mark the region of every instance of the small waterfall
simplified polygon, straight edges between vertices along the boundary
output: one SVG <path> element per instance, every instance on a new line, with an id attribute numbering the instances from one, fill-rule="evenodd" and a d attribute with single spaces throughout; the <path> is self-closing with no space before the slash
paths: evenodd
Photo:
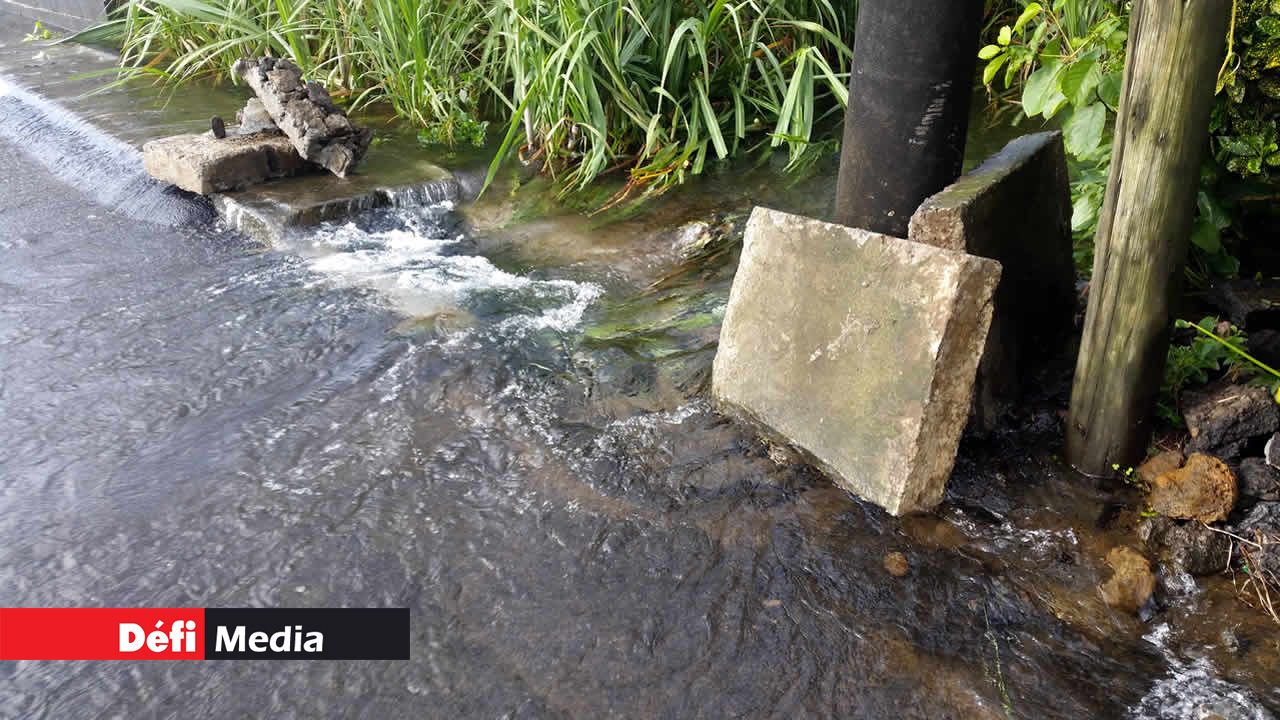
<path id="1" fill-rule="evenodd" d="M 453 177 L 445 180 L 438 180 L 426 182 L 419 185 L 381 189 L 379 193 L 385 201 L 386 205 L 395 208 L 410 208 L 438 205 L 444 203 L 456 203 L 460 195 L 459 183 Z"/>
<path id="2" fill-rule="evenodd" d="M 60 179 L 94 198 L 99 203 L 132 218 L 162 224 L 182 224 L 210 220 L 213 215 L 211 206 L 204 200 L 191 196 L 150 178 L 143 169 L 139 150 L 112 137 L 58 105 L 25 90 L 11 79 L 0 74 L 0 136 L 16 144 L 27 154 L 41 163 Z"/>

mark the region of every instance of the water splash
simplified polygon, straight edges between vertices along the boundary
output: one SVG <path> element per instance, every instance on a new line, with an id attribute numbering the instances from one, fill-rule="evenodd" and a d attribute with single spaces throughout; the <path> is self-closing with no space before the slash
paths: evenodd
<path id="1" fill-rule="evenodd" d="M 1275 720 L 1274 716 L 1244 689 L 1220 678 L 1207 658 L 1180 659 L 1170 647 L 1172 628 L 1166 623 L 1157 626 L 1144 638 L 1157 648 L 1168 662 L 1170 669 L 1168 676 L 1156 682 L 1130 714 L 1136 720 L 1207 720 L 1211 718 L 1226 720 Z"/>
<path id="2" fill-rule="evenodd" d="M 591 304 L 604 293 L 600 285 L 561 278 L 540 279 L 504 271 L 486 257 L 467 253 L 467 236 L 457 229 L 451 200 L 426 205 L 379 211 L 357 220 L 322 225 L 314 231 L 288 239 L 289 248 L 306 257 L 311 267 L 329 281 L 379 290 L 406 314 L 421 316 L 452 313 L 493 320 L 492 327 L 507 334 L 519 336 L 542 330 L 569 332 L 577 328 Z M 443 183 L 422 186 L 420 198 L 448 192 Z"/>
<path id="3" fill-rule="evenodd" d="M 208 203 L 149 177 L 143 170 L 140 151 L 111 136 L 57 104 L 24 89 L 10 78 L 0 74 L 0 136 L 14 142 L 29 156 L 38 161 L 60 179 L 94 198 L 98 202 L 131 218 L 166 225 L 174 225 L 209 221 L 214 215 Z"/>

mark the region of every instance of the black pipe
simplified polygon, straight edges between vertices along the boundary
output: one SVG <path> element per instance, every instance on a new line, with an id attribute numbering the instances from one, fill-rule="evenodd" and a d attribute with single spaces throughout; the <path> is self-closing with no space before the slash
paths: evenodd
<path id="1" fill-rule="evenodd" d="M 905 238 L 909 219 L 922 201 L 955 180 L 961 173 L 983 14 L 983 0 L 860 0 L 836 200 L 836 220 L 840 223 Z"/>

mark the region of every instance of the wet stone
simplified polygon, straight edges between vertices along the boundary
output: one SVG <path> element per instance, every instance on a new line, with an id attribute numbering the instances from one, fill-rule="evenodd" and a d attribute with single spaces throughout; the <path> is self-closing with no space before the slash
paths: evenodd
<path id="1" fill-rule="evenodd" d="M 1060 132 L 1045 132 L 1020 137 L 950 186 L 925 201 L 911 218 L 908 238 L 914 241 L 1000 261 L 1003 271 L 996 295 L 994 316 L 979 369 L 974 404 L 975 429 L 992 430 L 1002 414 L 1017 402 L 1021 387 L 1048 360 L 1053 358 L 1070 332 L 1075 303 L 1075 278 L 1070 221 L 1072 214 L 1066 158 Z"/>
<path id="2" fill-rule="evenodd" d="M 1280 576 L 1280 502 L 1263 502 L 1258 504 L 1242 519 L 1232 527 L 1234 533 L 1258 545 L 1248 546 L 1247 550 L 1261 569 Z"/>
<path id="3" fill-rule="evenodd" d="M 1239 482 L 1239 492 L 1242 498 L 1257 500 L 1273 501 L 1280 500 L 1280 470 L 1267 464 L 1265 460 L 1258 458 L 1248 458 L 1242 461 L 1237 472 L 1237 478 Z"/>
<path id="4" fill-rule="evenodd" d="M 1138 533 L 1166 566 L 1196 576 L 1216 574 L 1227 569 L 1231 551 L 1231 539 L 1227 535 L 1213 530 L 1198 522 L 1179 522 L 1162 517 L 1143 519 Z"/>
<path id="5" fill-rule="evenodd" d="M 1106 558 L 1106 564 L 1112 569 L 1112 574 L 1101 587 L 1102 596 L 1107 605 L 1122 612 L 1137 613 L 1151 600 L 1156 584 L 1150 561 L 1135 549 L 1125 546 L 1112 548 Z"/>
<path id="6" fill-rule="evenodd" d="M 891 552 L 885 556 L 883 563 L 886 570 L 891 575 L 898 578 L 904 577 L 909 573 L 910 567 L 906 555 L 900 552 Z"/>
<path id="7" fill-rule="evenodd" d="M 940 503 L 969 411 L 974 378 L 990 322 L 992 297 L 1001 272 L 995 261 L 757 207 L 749 221 L 713 368 L 713 394 L 722 407 L 758 426 L 766 435 L 786 440 L 827 473 L 838 486 L 895 514 L 926 510 Z"/>
<path id="8" fill-rule="evenodd" d="M 1200 393 L 1188 393 L 1184 403 L 1183 412 L 1191 437 L 1186 448 L 1189 453 L 1199 452 L 1212 454 L 1225 459 L 1238 458 L 1252 442 L 1275 433 L 1280 427 L 1280 410 L 1268 391 L 1261 386 L 1226 385 Z"/>
<path id="9" fill-rule="evenodd" d="M 211 133 L 172 136 L 147 142 L 142 148 L 144 168 L 153 177 L 193 193 L 206 194 L 243 188 L 271 179 L 291 176 L 312 170 L 314 166 L 301 158 L 287 139 L 279 135 L 230 135 L 224 139 L 215 138 Z"/>

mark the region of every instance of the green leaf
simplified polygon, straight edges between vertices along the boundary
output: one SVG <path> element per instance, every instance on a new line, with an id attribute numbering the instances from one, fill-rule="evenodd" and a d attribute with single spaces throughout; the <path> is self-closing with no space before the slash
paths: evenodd
<path id="1" fill-rule="evenodd" d="M 1083 194 L 1074 201 L 1072 208 L 1071 228 L 1073 232 L 1081 232 L 1092 226 L 1097 219 L 1100 208 L 1095 198 Z"/>
<path id="2" fill-rule="evenodd" d="M 1094 103 L 1076 108 L 1063 127 L 1064 139 L 1067 151 L 1077 157 L 1087 157 L 1097 149 L 1101 143 L 1107 115 L 1105 106 L 1100 103 Z"/>
<path id="3" fill-rule="evenodd" d="M 1219 230 L 1225 229 L 1231 225 L 1231 219 L 1229 215 L 1215 199 L 1202 190 L 1197 196 L 1197 207 L 1200 217 L 1206 220 Z"/>
<path id="4" fill-rule="evenodd" d="M 1220 231 L 1211 221 L 1204 217 L 1199 217 L 1195 223 L 1191 236 L 1192 243 L 1211 255 L 1219 253 L 1222 249 Z"/>
<path id="5" fill-rule="evenodd" d="M 1118 111 L 1121 93 L 1123 77 L 1121 72 L 1117 71 L 1104 75 L 1101 79 L 1097 88 L 1098 94 L 1101 100 L 1113 111 Z"/>
<path id="6" fill-rule="evenodd" d="M 1000 29 L 997 41 L 1000 46 L 1009 46 L 1012 40 L 1012 30 L 1009 26 L 1005 26 Z"/>
<path id="7" fill-rule="evenodd" d="M 1029 117 L 1034 117 L 1043 113 L 1047 105 L 1054 95 L 1060 95 L 1057 86 L 1057 78 L 1062 66 L 1056 62 L 1048 62 L 1038 69 L 1029 76 L 1024 87 L 1022 101 L 1024 113 Z"/>
<path id="8" fill-rule="evenodd" d="M 1010 57 L 1006 54 L 1002 54 L 987 64 L 983 74 L 983 85 L 990 85 L 993 79 L 1000 69 Z"/>
<path id="9" fill-rule="evenodd" d="M 1028 4 L 1016 21 L 1014 27 L 1014 31 L 1018 32 L 1022 32 L 1027 23 L 1039 15 L 1043 9 L 1039 3 L 1033 2 Z"/>
<path id="10" fill-rule="evenodd" d="M 1095 57 L 1087 57 L 1068 66 L 1062 72 L 1060 77 L 1059 86 L 1062 92 L 1074 106 L 1087 105 L 1093 101 L 1093 95 L 1101 79 L 1101 73 Z"/>
<path id="11" fill-rule="evenodd" d="M 990 60 L 1003 52 L 1002 48 L 996 45 L 986 45 L 979 51 L 978 56 L 980 60 Z"/>

